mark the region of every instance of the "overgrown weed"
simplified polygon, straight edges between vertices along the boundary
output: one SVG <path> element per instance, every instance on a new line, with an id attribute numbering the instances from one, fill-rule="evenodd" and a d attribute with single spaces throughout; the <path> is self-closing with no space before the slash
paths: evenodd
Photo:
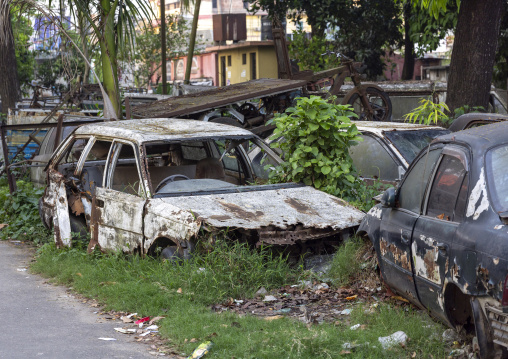
<path id="1" fill-rule="evenodd" d="M 260 286 L 270 289 L 283 285 L 296 283 L 303 272 L 301 268 L 289 268 L 284 257 L 275 256 L 265 249 L 253 251 L 243 243 L 219 243 L 210 253 L 177 264 L 131 255 L 94 253 L 87 256 L 83 250 L 73 249 L 57 250 L 54 244 L 46 244 L 38 250 L 37 260 L 32 266 L 32 270 L 53 278 L 56 282 L 72 286 L 74 290 L 105 304 L 106 309 L 139 313 L 145 316 L 166 316 L 160 323 L 160 332 L 178 352 L 189 354 L 198 344 L 189 342 L 192 337 L 199 341 L 212 339 L 215 343 L 209 358 L 323 358 L 338 357 L 344 349 L 342 344 L 351 343 L 363 344 L 347 356 L 353 358 L 385 358 L 408 357 L 415 351 L 419 357 L 445 357 L 445 345 L 431 336 L 442 329 L 441 325 L 430 321 L 424 313 L 380 303 L 374 310 L 359 302 L 350 304 L 353 311 L 350 318 L 345 318 L 339 322 L 308 326 L 298 321 L 286 318 L 268 321 L 248 315 L 240 316 L 230 312 L 216 313 L 210 310 L 210 305 L 221 301 L 251 296 Z M 383 350 L 377 341 L 378 336 L 387 336 L 399 330 L 405 331 L 411 339 L 404 348 L 398 346 L 389 350 Z M 351 254 L 358 245 L 355 241 L 348 241 L 346 251 Z M 349 326 L 356 323 L 365 324 L 365 330 L 351 331 Z"/>
<path id="2" fill-rule="evenodd" d="M 38 208 L 38 202 L 43 193 L 43 189 L 34 187 L 32 183 L 22 180 L 17 180 L 17 191 L 11 195 L 8 187 L 6 183 L 6 177 L 0 178 L 0 202 L 1 206 L 0 213 L 0 222 L 9 225 L 0 231 L 0 239 L 28 240 L 37 243 L 42 243 L 47 242 L 50 236 L 50 232 L 43 225 L 40 218 Z"/>

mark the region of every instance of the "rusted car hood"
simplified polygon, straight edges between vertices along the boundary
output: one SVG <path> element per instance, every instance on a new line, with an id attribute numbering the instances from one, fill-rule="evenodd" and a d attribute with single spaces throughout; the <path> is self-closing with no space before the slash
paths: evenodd
<path id="1" fill-rule="evenodd" d="M 300 225 L 306 228 L 329 228 L 335 230 L 358 226 L 365 214 L 338 198 L 317 190 L 311 187 L 296 187 L 279 189 L 254 191 L 241 193 L 227 193 L 163 198 L 164 201 L 184 211 L 191 211 L 196 218 L 214 227 L 222 227 L 252 229 L 257 229 L 274 225 L 277 229 L 284 229 L 294 225 Z"/>

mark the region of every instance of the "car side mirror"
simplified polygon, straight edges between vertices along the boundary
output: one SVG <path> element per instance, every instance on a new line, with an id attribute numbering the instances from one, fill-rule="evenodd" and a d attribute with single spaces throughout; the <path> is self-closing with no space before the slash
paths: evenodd
<path id="1" fill-rule="evenodd" d="M 394 187 L 390 187 L 384 192 L 381 198 L 381 200 L 380 202 L 383 207 L 387 207 L 394 208 L 395 206 L 395 189 Z"/>

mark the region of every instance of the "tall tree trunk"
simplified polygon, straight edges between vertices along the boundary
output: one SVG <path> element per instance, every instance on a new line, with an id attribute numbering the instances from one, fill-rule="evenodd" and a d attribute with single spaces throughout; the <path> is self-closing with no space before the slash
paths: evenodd
<path id="1" fill-rule="evenodd" d="M 14 41 L 10 16 L 10 7 L 5 4 L 2 4 L 2 0 L 0 0 L 0 96 L 2 104 L 2 113 L 7 114 L 9 108 L 15 108 L 15 103 L 21 99 L 21 93 L 17 69 Z"/>
<path id="2" fill-rule="evenodd" d="M 195 0 L 194 3 L 195 8 L 194 11 L 194 16 L 191 31 L 190 40 L 187 58 L 186 70 L 184 83 L 189 85 L 193 57 L 195 44 L 199 14 L 200 8 L 201 0 Z"/>
<path id="3" fill-rule="evenodd" d="M 446 102 L 451 111 L 464 105 L 475 106 L 482 106 L 487 110 L 499 32 L 501 16 L 504 5 L 504 0 L 462 0 L 461 2 L 451 60 Z"/>
<path id="4" fill-rule="evenodd" d="M 412 3 L 408 1 L 404 6 L 404 32 L 405 30 L 404 39 L 404 63 L 402 73 L 402 80 L 412 80 L 414 73 L 415 58 L 414 49 L 414 44 L 410 37 L 410 22 Z"/>
<path id="5" fill-rule="evenodd" d="M 105 90 L 111 101 L 118 119 L 122 119 L 122 112 L 120 102 L 118 78 L 117 53 L 116 50 L 114 26 L 114 18 L 110 0 L 100 0 L 102 13 L 101 15 L 104 28 L 103 34 L 100 40 L 103 80 Z"/>

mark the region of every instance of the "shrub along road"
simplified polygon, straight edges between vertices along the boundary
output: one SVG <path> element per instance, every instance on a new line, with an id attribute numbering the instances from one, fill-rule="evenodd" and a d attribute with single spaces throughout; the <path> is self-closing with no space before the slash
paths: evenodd
<path id="1" fill-rule="evenodd" d="M 95 358 L 151 358 L 146 346 L 132 342 L 129 336 L 115 332 L 114 327 L 121 326 L 111 321 L 103 323 L 98 322 L 99 316 L 93 312 L 98 310 L 90 307 L 68 293 L 61 287 L 46 284 L 43 279 L 38 276 L 30 274 L 27 269 L 33 254 L 31 249 L 22 244 L 15 245 L 5 241 L 0 241 L 0 318 L 2 318 L 2 334 L 0 338 L 0 358 Z M 107 341 L 99 340 L 100 337 L 116 338 L 118 341 Z"/>

